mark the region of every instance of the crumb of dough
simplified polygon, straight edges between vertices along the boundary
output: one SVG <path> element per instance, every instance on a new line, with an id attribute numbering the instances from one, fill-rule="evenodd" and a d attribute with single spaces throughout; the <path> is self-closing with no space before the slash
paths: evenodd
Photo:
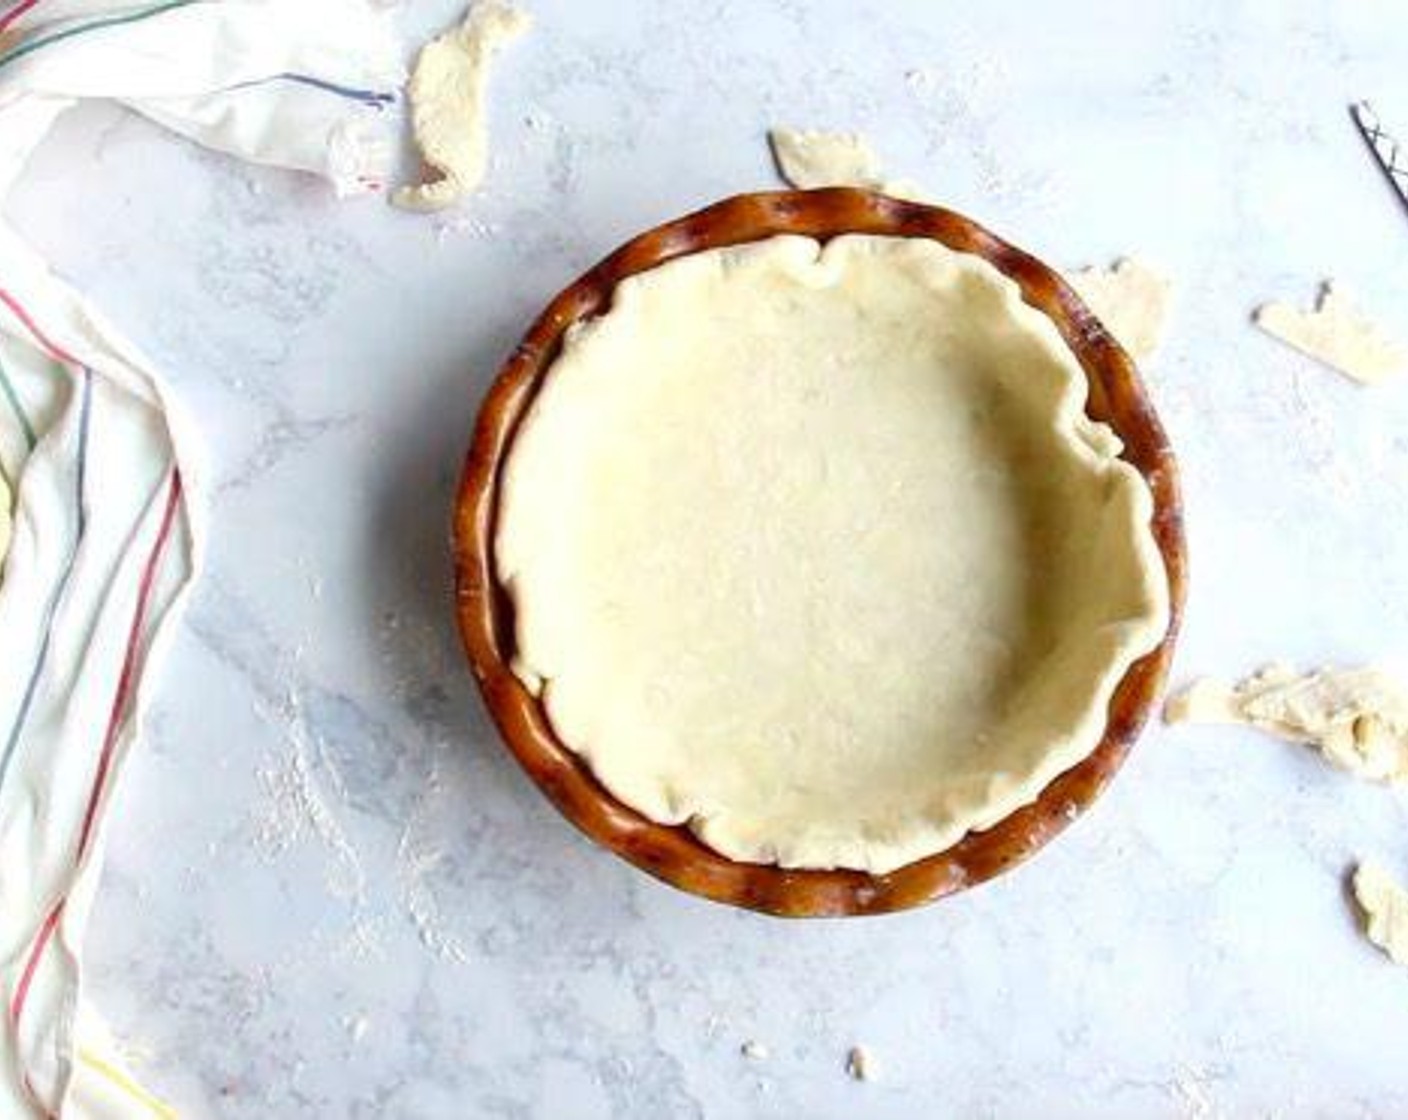
<path id="1" fill-rule="evenodd" d="M 1355 897 L 1364 917 L 1364 932 L 1368 939 L 1384 951 L 1389 958 L 1399 964 L 1408 965 L 1408 891 L 1380 866 L 1371 862 L 1360 863 L 1355 870 L 1352 883 Z"/>
<path id="2" fill-rule="evenodd" d="M 531 27 L 530 16 L 502 0 L 479 0 L 469 11 L 461 24 L 430 42 L 420 51 L 408 89 L 414 138 L 425 162 L 439 177 L 424 183 L 398 188 L 391 197 L 395 206 L 425 213 L 446 208 L 480 186 L 487 167 L 487 132 L 485 106 L 489 59 Z"/>
<path id="3" fill-rule="evenodd" d="M 874 1060 L 868 1049 L 860 1044 L 851 1048 L 847 1056 L 846 1071 L 853 1080 L 865 1082 L 876 1078 L 876 1068 Z"/>
<path id="4" fill-rule="evenodd" d="M 1306 312 L 1286 303 L 1268 302 L 1255 310 L 1252 321 L 1263 331 L 1361 384 L 1374 384 L 1408 368 L 1408 348 L 1391 339 L 1375 324 L 1354 307 L 1329 280 L 1323 284 L 1315 309 Z"/>
<path id="5" fill-rule="evenodd" d="M 1284 665 L 1271 665 L 1234 686 L 1208 679 L 1199 680 L 1167 701 L 1163 714 L 1166 722 L 1233 723 L 1255 727 L 1286 740 L 1315 747 L 1333 764 L 1362 778 L 1398 784 L 1408 782 L 1408 690 L 1379 668 L 1323 669 L 1301 674 Z"/>
<path id="6" fill-rule="evenodd" d="M 906 200 L 923 201 L 919 186 L 906 180 L 889 181 L 882 175 L 878 158 L 867 140 L 860 133 L 775 127 L 768 134 L 774 161 L 780 176 L 791 186 L 800 189 L 846 186 L 875 191 Z"/>
<path id="7" fill-rule="evenodd" d="M 1145 359 L 1157 349 L 1162 337 L 1170 303 L 1171 285 L 1167 279 L 1141 262 L 1128 258 L 1119 258 L 1111 268 L 1088 267 L 1068 273 L 1067 278 L 1090 309 L 1105 325 L 1124 348 L 1136 359 Z"/>
<path id="8" fill-rule="evenodd" d="M 740 1047 L 740 1053 L 744 1058 L 755 1061 L 763 1061 L 769 1058 L 770 1052 L 766 1045 L 751 1039 L 743 1042 Z"/>

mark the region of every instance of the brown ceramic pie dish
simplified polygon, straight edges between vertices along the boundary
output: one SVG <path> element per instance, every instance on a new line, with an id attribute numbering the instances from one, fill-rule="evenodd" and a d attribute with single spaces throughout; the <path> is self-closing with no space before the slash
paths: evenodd
<path id="1" fill-rule="evenodd" d="M 984 881 L 1033 854 L 1090 805 L 1119 768 L 1157 700 L 1170 659 L 1184 601 L 1186 558 L 1175 460 L 1130 359 L 1057 273 L 954 212 L 853 189 L 754 193 L 730 199 L 641 235 L 594 267 L 553 301 L 506 362 L 481 409 L 462 478 L 454 521 L 457 615 L 466 653 L 492 715 L 510 751 L 561 812 L 591 837 L 654 876 L 706 898 L 783 916 L 836 916 L 880 913 L 916 906 Z M 1130 666 L 1111 698 L 1103 738 L 1092 754 L 1045 786 L 1037 800 L 941 852 L 882 875 L 850 870 L 798 870 L 732 860 L 708 847 L 685 827 L 657 824 L 609 794 L 581 759 L 557 738 L 541 701 L 514 673 L 515 632 L 513 605 L 496 576 L 494 544 L 503 466 L 516 433 L 571 325 L 606 312 L 618 282 L 685 255 L 794 233 L 824 240 L 850 233 L 933 239 L 958 252 L 977 255 L 1018 284 L 1024 300 L 1052 320 L 1089 381 L 1088 416 L 1109 424 L 1125 445 L 1121 456 L 1144 477 L 1154 500 L 1152 531 L 1169 582 L 1169 627 L 1159 646 Z"/>

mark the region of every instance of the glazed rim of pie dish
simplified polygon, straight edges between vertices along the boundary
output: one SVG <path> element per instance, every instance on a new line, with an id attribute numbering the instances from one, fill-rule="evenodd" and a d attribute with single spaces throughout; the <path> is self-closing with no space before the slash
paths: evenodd
<path id="1" fill-rule="evenodd" d="M 464 469 L 454 525 L 458 619 L 467 654 L 495 722 L 521 765 L 564 814 L 593 838 L 653 875 L 700 896 L 782 916 L 874 914 L 919 905 L 988 879 L 1032 854 L 1090 805 L 1120 765 L 1155 703 L 1171 654 L 1184 599 L 1185 552 L 1175 461 L 1129 358 L 1056 273 L 960 215 L 942 209 L 854 189 L 754 194 L 730 199 L 637 237 L 594 268 L 554 300 L 505 364 L 482 407 Z M 984 260 L 1019 286 L 1023 300 L 1051 320 L 1088 380 L 1087 416 L 1108 424 L 1124 445 L 1120 456 L 1141 475 L 1152 497 L 1151 531 L 1168 583 L 1168 627 L 1157 647 L 1130 665 L 1111 696 L 1103 736 L 1092 752 L 1045 785 L 1035 800 L 945 849 L 880 875 L 858 870 L 792 869 L 730 859 L 709 847 L 684 825 L 660 825 L 608 793 L 584 760 L 559 739 L 540 698 L 516 675 L 514 606 L 496 574 L 495 546 L 503 468 L 511 446 L 571 326 L 607 312 L 620 281 L 691 253 L 767 240 L 781 234 L 803 235 L 824 243 L 846 233 L 929 239 Z"/>

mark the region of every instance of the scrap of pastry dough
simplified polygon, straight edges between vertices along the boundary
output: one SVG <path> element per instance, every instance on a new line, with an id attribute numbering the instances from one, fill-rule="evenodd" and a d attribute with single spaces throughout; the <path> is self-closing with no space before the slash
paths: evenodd
<path id="1" fill-rule="evenodd" d="M 773 128 L 768 135 L 779 173 L 792 186 L 803 189 L 842 185 L 879 189 L 881 185 L 878 159 L 867 140 L 858 133 L 782 128 Z"/>
<path id="2" fill-rule="evenodd" d="M 425 46 L 419 54 L 408 89 L 414 135 L 425 163 L 439 175 L 439 179 L 400 188 L 391 196 L 394 204 L 405 209 L 426 212 L 444 209 L 479 187 L 487 167 L 487 132 L 485 104 L 489 60 L 507 44 L 523 34 L 532 25 L 529 15 L 500 0 L 481 0 L 473 6 L 462 23 Z"/>
<path id="3" fill-rule="evenodd" d="M 1167 279 L 1139 261 L 1122 257 L 1109 268 L 1086 267 L 1068 274 L 1067 279 L 1090 308 L 1128 352 L 1137 359 L 1145 359 L 1156 350 L 1162 337 L 1169 307 L 1171 287 Z"/>
<path id="4" fill-rule="evenodd" d="M 1373 780 L 1396 783 L 1408 782 L 1408 693 L 1391 677 L 1376 668 L 1334 670 L 1324 669 L 1300 675 L 1286 665 L 1272 665 L 1234 686 L 1203 678 L 1168 701 L 1163 712 L 1166 722 L 1236 723 L 1256 727 L 1286 740 L 1313 746 L 1334 764 L 1358 776 Z"/>
<path id="5" fill-rule="evenodd" d="M 902 199 L 920 200 L 920 193 L 916 185 L 906 181 L 888 181 L 882 175 L 877 157 L 867 140 L 857 133 L 775 127 L 769 131 L 769 140 L 778 172 L 787 183 L 799 189 L 845 186 L 877 191 Z"/>
<path id="6" fill-rule="evenodd" d="M 1383 867 L 1371 862 L 1358 865 L 1353 877 L 1354 894 L 1364 916 L 1366 936 L 1396 963 L 1408 965 L 1408 892 Z"/>
<path id="7" fill-rule="evenodd" d="M 860 1044 L 852 1047 L 848 1053 L 846 1067 L 848 1075 L 854 1080 L 863 1082 L 875 1079 L 876 1073 L 875 1062 L 868 1049 Z"/>
<path id="8" fill-rule="evenodd" d="M 1328 280 L 1322 287 L 1315 309 L 1306 312 L 1286 303 L 1272 302 L 1262 305 L 1253 313 L 1253 321 L 1260 329 L 1361 384 L 1374 384 L 1408 368 L 1408 349 L 1390 338 L 1351 304 Z"/>

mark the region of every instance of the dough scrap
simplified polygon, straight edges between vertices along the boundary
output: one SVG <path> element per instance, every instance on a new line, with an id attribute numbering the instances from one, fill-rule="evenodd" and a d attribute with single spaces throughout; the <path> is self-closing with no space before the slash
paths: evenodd
<path id="1" fill-rule="evenodd" d="M 1131 356 L 1141 360 L 1155 353 L 1162 338 L 1171 299 L 1171 285 L 1167 279 L 1141 262 L 1128 258 L 1119 258 L 1111 268 L 1086 267 L 1067 274 L 1068 281 Z"/>
<path id="2" fill-rule="evenodd" d="M 788 184 L 803 190 L 837 186 L 846 186 L 875 191 L 898 198 L 916 201 L 923 201 L 918 186 L 906 180 L 890 181 L 882 176 L 878 158 L 866 138 L 859 133 L 774 127 L 769 133 L 769 141 L 778 172 Z"/>
<path id="3" fill-rule="evenodd" d="M 1273 664 L 1234 686 L 1208 679 L 1199 680 L 1166 702 L 1163 718 L 1169 723 L 1231 723 L 1255 727 L 1288 741 L 1312 746 L 1338 767 L 1365 779 L 1398 784 L 1408 782 L 1408 692 L 1391 676 L 1377 668 L 1325 669 L 1300 674 L 1284 664 Z"/>
<path id="4" fill-rule="evenodd" d="M 863 1082 L 874 1080 L 876 1076 L 876 1064 L 868 1048 L 862 1045 L 851 1046 L 847 1056 L 846 1071 L 852 1080 Z"/>
<path id="5" fill-rule="evenodd" d="M 879 190 L 882 184 L 878 158 L 867 140 L 860 133 L 796 129 L 777 127 L 769 131 L 769 139 L 779 173 L 789 183 L 800 190 L 833 186 L 851 186 Z"/>
<path id="6" fill-rule="evenodd" d="M 438 179 L 397 189 L 391 198 L 394 205 L 409 210 L 428 213 L 449 207 L 481 184 L 487 167 L 486 91 L 489 59 L 528 30 L 532 20 L 526 13 L 501 0 L 477 0 L 461 24 L 433 40 L 420 51 L 408 89 L 415 140 L 425 163 L 440 175 Z"/>
<path id="7" fill-rule="evenodd" d="M 1408 892 L 1384 869 L 1376 863 L 1364 862 L 1357 867 L 1353 877 L 1353 888 L 1356 900 L 1362 911 L 1365 922 L 1364 932 L 1368 939 L 1383 950 L 1391 960 L 1402 965 L 1408 965 Z"/>
<path id="8" fill-rule="evenodd" d="M 1374 323 L 1363 315 L 1329 280 L 1323 283 L 1315 310 L 1305 311 L 1285 303 L 1269 302 L 1256 309 L 1252 321 L 1263 331 L 1361 384 L 1372 385 L 1408 369 L 1408 348 L 1391 339 Z"/>
<path id="9" fill-rule="evenodd" d="M 740 1045 L 740 1052 L 743 1057 L 752 1061 L 766 1061 L 770 1056 L 770 1051 L 766 1045 L 753 1039 L 747 1039 Z"/>
<path id="10" fill-rule="evenodd" d="M 926 239 L 843 235 L 824 244 L 796 235 L 689 255 L 622 282 L 608 312 L 570 331 L 504 460 L 495 572 L 515 605 L 516 673 L 540 694 L 553 729 L 616 797 L 657 822 L 686 825 L 729 858 L 794 867 L 851 867 L 884 874 L 1003 819 L 1099 745 L 1113 690 L 1132 662 L 1158 644 L 1168 623 L 1167 581 L 1150 526 L 1154 500 L 1142 477 L 1118 456 L 1119 441 L 1085 415 L 1086 377 L 1051 321 L 1022 300 L 1018 286 L 985 261 Z"/>

